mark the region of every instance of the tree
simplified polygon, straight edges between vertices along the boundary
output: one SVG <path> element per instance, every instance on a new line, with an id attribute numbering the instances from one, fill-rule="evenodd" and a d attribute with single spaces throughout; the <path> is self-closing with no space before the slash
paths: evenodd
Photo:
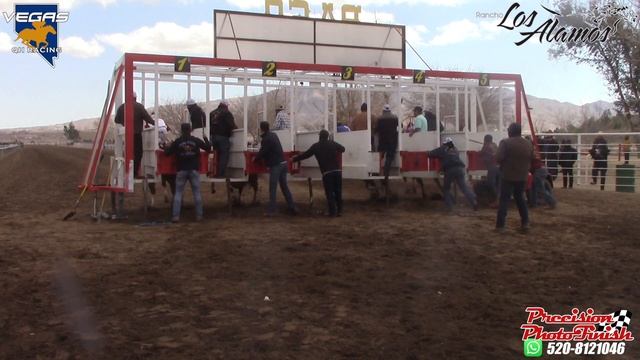
<path id="1" fill-rule="evenodd" d="M 73 141 L 74 142 L 80 140 L 80 134 L 78 130 L 77 130 L 72 122 L 70 122 L 68 126 L 66 124 L 64 127 L 64 135 L 69 141 Z"/>
<path id="2" fill-rule="evenodd" d="M 558 20 L 560 26 L 576 29 L 587 28 L 596 26 L 603 30 L 608 26 L 614 29 L 606 41 L 579 41 L 556 42 L 553 48 L 549 49 L 549 54 L 555 58 L 566 57 L 579 63 L 591 65 L 603 75 L 617 99 L 616 106 L 623 112 L 628 130 L 633 131 L 632 113 L 640 114 L 640 21 L 638 15 L 640 8 L 629 8 L 629 3 L 621 4 L 616 0 L 591 0 L 588 5 L 574 0 L 556 0 L 556 6 L 559 13 Z"/>

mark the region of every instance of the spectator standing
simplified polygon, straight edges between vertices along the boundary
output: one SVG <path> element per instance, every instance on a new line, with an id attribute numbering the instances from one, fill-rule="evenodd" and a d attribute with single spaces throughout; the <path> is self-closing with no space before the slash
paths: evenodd
<path id="1" fill-rule="evenodd" d="M 595 186 L 598 182 L 598 177 L 600 177 L 600 187 L 603 192 L 605 188 L 607 170 L 608 168 L 608 160 L 609 150 L 607 142 L 603 136 L 599 135 L 595 139 L 591 149 L 590 148 L 589 153 L 594 160 L 592 174 L 592 180 L 591 184 Z"/>
<path id="2" fill-rule="evenodd" d="M 501 141 L 498 148 L 497 161 L 500 167 L 500 189 L 499 206 L 497 215 L 496 228 L 497 232 L 504 232 L 505 228 L 508 205 L 512 196 L 515 200 L 520 214 L 521 222 L 521 230 L 526 233 L 529 229 L 530 223 L 528 210 L 524 195 L 530 166 L 534 156 L 533 146 L 530 141 L 522 138 L 521 133 L 522 129 L 520 124 L 516 123 L 512 123 L 508 128 L 508 134 L 509 138 Z"/>
<path id="3" fill-rule="evenodd" d="M 560 147 L 559 162 L 562 169 L 563 181 L 563 188 L 567 188 L 572 189 L 574 180 L 573 169 L 574 165 L 577 160 L 577 149 L 571 146 L 571 141 L 567 139 L 562 141 L 562 146 Z"/>

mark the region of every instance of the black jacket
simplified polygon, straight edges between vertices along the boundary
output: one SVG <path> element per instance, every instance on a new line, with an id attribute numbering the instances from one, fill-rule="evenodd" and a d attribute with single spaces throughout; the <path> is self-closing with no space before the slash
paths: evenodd
<path id="1" fill-rule="evenodd" d="M 321 140 L 314 144 L 306 151 L 304 153 L 294 157 L 293 161 L 300 161 L 308 158 L 312 156 L 315 156 L 321 171 L 323 174 L 331 171 L 340 170 L 340 167 L 338 161 L 338 154 L 344 152 L 345 148 L 340 144 L 330 140 Z"/>
<path id="2" fill-rule="evenodd" d="M 465 167 L 465 165 L 460 158 L 458 150 L 454 147 L 450 147 L 444 144 L 438 148 L 428 152 L 428 156 L 432 158 L 436 158 L 440 160 L 442 170 L 446 172 L 447 170 L 458 167 Z"/>
<path id="3" fill-rule="evenodd" d="M 209 116 L 210 120 L 210 134 L 212 138 L 217 135 L 227 137 L 231 137 L 232 133 L 237 127 L 235 123 L 234 118 L 231 112 L 226 109 L 221 109 L 219 108 L 212 111 Z"/>
<path id="4" fill-rule="evenodd" d="M 437 129 L 437 122 L 436 115 L 429 111 L 424 111 L 424 115 L 427 121 L 427 131 L 436 131 Z M 444 125 L 441 121 L 440 124 L 440 131 L 441 133 L 444 129 Z"/>
<path id="5" fill-rule="evenodd" d="M 564 168 L 572 168 L 574 164 L 577 160 L 577 150 L 569 145 L 563 145 L 560 149 L 559 161 L 560 165 Z"/>
<path id="6" fill-rule="evenodd" d="M 181 136 L 172 143 L 170 147 L 166 148 L 164 151 L 166 155 L 176 155 L 177 161 L 177 171 L 185 171 L 198 170 L 200 166 L 200 149 L 208 152 L 211 148 L 211 144 L 193 136 Z"/>
<path id="7" fill-rule="evenodd" d="M 378 118 L 376 129 L 376 133 L 379 135 L 378 145 L 379 143 L 378 150 L 382 152 L 387 151 L 396 151 L 398 144 L 398 130 L 397 130 L 399 122 L 398 117 L 390 112 L 383 112 L 382 116 Z"/>
<path id="8" fill-rule="evenodd" d="M 589 153 L 596 162 L 602 162 L 606 163 L 609 153 L 609 149 L 607 145 L 606 140 L 602 139 L 596 139 L 592 147 L 589 151 Z"/>
<path id="9" fill-rule="evenodd" d="M 190 105 L 187 107 L 190 115 L 190 119 L 192 127 L 194 130 L 199 128 L 203 128 L 205 126 L 206 120 L 206 115 L 202 109 L 196 104 L 192 105 Z"/>
<path id="10" fill-rule="evenodd" d="M 284 153 L 281 144 L 277 135 L 273 132 L 269 131 L 262 136 L 261 144 L 261 148 L 256 156 L 256 160 L 264 160 L 267 167 L 273 167 L 285 161 L 284 157 Z"/>
<path id="11" fill-rule="evenodd" d="M 155 124 L 154 120 L 148 113 L 145 108 L 141 103 L 135 102 L 134 107 L 134 134 L 141 134 L 143 129 L 143 123 L 146 122 L 151 124 Z M 124 126 L 124 112 L 125 104 L 122 104 L 117 110 L 114 122 Z"/>

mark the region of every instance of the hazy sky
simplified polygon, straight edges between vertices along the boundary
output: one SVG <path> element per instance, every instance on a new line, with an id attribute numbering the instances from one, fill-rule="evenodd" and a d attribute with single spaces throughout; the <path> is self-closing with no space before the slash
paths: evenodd
<path id="1" fill-rule="evenodd" d="M 53 69 L 36 54 L 12 54 L 11 48 L 18 45 L 12 23 L 0 18 L 0 128 L 7 128 L 59 123 L 100 115 L 107 85 L 115 62 L 125 51 L 202 56 L 213 56 L 213 9 L 222 9 L 264 12 L 264 0 L 209 1 L 197 0 L 59 0 L 60 9 L 70 11 L 69 22 L 58 25 L 62 51 Z M 339 4 L 362 4 L 361 20 L 407 25 L 408 39 L 433 69 L 453 69 L 468 71 L 522 73 L 527 92 L 532 95 L 580 104 L 601 100 L 613 100 L 601 77 L 594 69 L 562 60 L 551 60 L 547 53 L 548 45 L 532 41 L 519 47 L 513 43 L 521 38 L 516 32 L 497 27 L 499 19 L 478 18 L 477 13 L 505 13 L 513 1 L 441 0 L 334 0 L 336 17 L 340 17 Z M 424 68 L 420 60 L 408 49 L 407 68 Z M 14 0 L 0 0 L 0 11 L 14 12 Z M 322 0 L 309 0 L 312 13 L 322 13 Z M 527 1 L 522 9 L 543 11 L 537 1 Z"/>

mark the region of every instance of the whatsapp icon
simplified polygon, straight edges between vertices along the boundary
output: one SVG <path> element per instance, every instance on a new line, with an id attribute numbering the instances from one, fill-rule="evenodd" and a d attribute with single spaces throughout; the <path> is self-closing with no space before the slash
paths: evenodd
<path id="1" fill-rule="evenodd" d="M 524 356 L 527 357 L 541 357 L 543 353 L 543 344 L 542 340 L 528 339 L 524 341 Z"/>

